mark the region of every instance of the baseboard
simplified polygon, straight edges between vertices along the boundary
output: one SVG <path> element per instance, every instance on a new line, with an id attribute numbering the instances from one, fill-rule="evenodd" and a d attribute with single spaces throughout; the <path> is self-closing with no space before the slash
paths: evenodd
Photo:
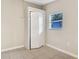
<path id="1" fill-rule="evenodd" d="M 2 49 L 1 52 L 9 51 L 12 50 L 20 48 L 23 48 L 25 46 L 23 45 L 19 46 L 13 47 L 12 48 Z"/>
<path id="2" fill-rule="evenodd" d="M 49 44 L 46 44 L 46 46 L 47 46 L 54 49 L 66 54 L 76 58 L 78 58 L 78 56 L 69 52 L 68 52 L 56 47 Z"/>

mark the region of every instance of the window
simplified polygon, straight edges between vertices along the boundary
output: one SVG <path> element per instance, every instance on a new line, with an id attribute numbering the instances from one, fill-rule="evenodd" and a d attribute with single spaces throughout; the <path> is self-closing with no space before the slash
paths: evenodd
<path id="1" fill-rule="evenodd" d="M 49 15 L 49 29 L 58 29 L 62 28 L 62 25 L 63 13 L 59 12 L 57 13 L 56 13 Z"/>

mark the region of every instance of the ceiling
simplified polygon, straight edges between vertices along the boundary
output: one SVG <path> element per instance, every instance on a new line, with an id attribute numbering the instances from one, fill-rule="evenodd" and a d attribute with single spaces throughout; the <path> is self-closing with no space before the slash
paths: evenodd
<path id="1" fill-rule="evenodd" d="M 25 1 L 33 3 L 40 5 L 44 5 L 54 1 L 56 0 L 25 0 Z"/>

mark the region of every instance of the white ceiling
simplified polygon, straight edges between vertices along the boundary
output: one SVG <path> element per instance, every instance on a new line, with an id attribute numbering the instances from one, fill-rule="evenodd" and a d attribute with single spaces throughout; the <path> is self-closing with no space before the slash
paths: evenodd
<path id="1" fill-rule="evenodd" d="M 24 0 L 32 3 L 34 3 L 40 5 L 44 5 L 54 1 L 56 0 Z"/>

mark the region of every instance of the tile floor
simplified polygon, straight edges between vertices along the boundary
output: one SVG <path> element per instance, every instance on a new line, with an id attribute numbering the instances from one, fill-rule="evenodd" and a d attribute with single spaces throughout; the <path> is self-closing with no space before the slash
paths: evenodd
<path id="1" fill-rule="evenodd" d="M 42 47 L 38 49 L 32 49 L 31 51 L 29 50 L 24 49 L 26 48 L 22 48 L 10 51 L 4 52 L 1 53 L 1 59 L 76 59 L 78 58 L 74 58 L 68 55 L 62 53 L 53 49 L 46 46 L 47 47 Z"/>

